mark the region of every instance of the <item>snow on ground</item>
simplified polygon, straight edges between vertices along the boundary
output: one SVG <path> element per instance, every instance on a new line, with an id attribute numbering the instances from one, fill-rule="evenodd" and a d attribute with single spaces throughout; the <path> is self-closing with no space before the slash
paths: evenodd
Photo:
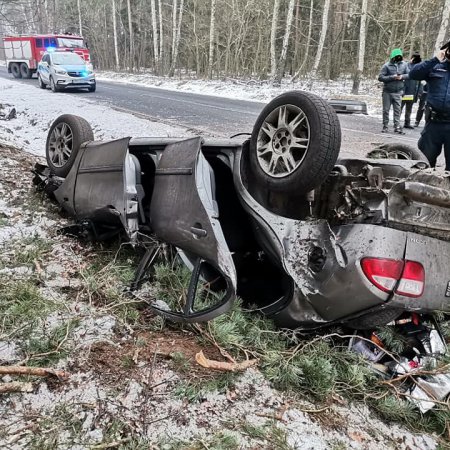
<path id="1" fill-rule="evenodd" d="M 48 130 L 53 120 L 62 114 L 75 114 L 83 117 L 91 124 L 96 140 L 106 140 L 130 136 L 153 136 L 157 137 L 168 136 L 182 136 L 187 134 L 186 129 L 167 125 L 140 118 L 130 114 L 118 111 L 106 105 L 97 104 L 81 96 L 78 98 L 72 94 L 58 93 L 53 93 L 49 90 L 40 90 L 37 85 L 28 85 L 12 80 L 0 78 L 0 105 L 9 105 L 17 109 L 17 118 L 10 121 L 0 121 L 0 140 L 11 143 L 31 153 L 42 156 L 45 154 L 45 146 Z"/>
<path id="2" fill-rule="evenodd" d="M 199 94 L 220 96 L 228 98 L 262 102 L 267 102 L 284 92 L 291 90 L 302 90 L 309 91 L 322 97 L 338 99 L 343 98 L 364 101 L 368 104 L 369 115 L 379 115 L 381 111 L 381 85 L 375 79 L 366 79 L 361 82 L 360 95 L 351 94 L 353 80 L 349 77 L 343 77 L 338 80 L 317 80 L 311 85 L 309 79 L 302 79 L 293 83 L 290 79 L 284 78 L 280 87 L 275 87 L 268 81 L 231 79 L 219 80 L 205 80 L 189 78 L 177 78 L 159 77 L 146 72 L 135 74 L 122 72 L 102 71 L 97 74 L 97 80 L 113 81 L 126 84 L 134 84 L 163 89 L 184 91 Z"/>

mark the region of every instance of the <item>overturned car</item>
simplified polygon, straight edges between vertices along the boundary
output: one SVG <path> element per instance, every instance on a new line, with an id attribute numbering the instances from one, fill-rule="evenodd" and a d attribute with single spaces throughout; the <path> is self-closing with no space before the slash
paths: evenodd
<path id="1" fill-rule="evenodd" d="M 177 307 L 155 300 L 149 306 L 169 319 L 190 322 L 209 320 L 228 311 L 237 295 L 284 327 L 311 329 L 335 323 L 344 323 L 355 328 L 372 328 L 389 323 L 406 311 L 422 313 L 450 310 L 450 175 L 436 172 L 419 152 L 406 147 L 379 148 L 376 159 L 339 157 L 341 139 L 340 124 L 335 112 L 327 102 L 309 93 L 289 92 L 274 99 L 261 112 L 249 139 L 157 138 L 125 138 L 108 142 L 95 142 L 91 128 L 83 118 L 69 115 L 59 116 L 48 133 L 46 152 L 48 167 L 37 165 L 35 180 L 75 219 L 80 229 L 89 230 L 98 240 L 121 231 L 133 242 L 148 241 L 148 235 L 155 239 L 141 262 L 133 288 L 137 289 L 145 274 L 149 274 L 164 242 L 191 271 L 191 282 L 185 299 Z M 197 285 L 208 285 L 209 302 L 199 299 Z"/>

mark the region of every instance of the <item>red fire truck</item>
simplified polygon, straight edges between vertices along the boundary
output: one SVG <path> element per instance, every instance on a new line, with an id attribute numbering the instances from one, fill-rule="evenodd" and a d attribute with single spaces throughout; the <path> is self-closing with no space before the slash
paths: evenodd
<path id="1" fill-rule="evenodd" d="M 3 43 L 5 50 L 8 72 L 13 74 L 14 78 L 31 78 L 36 71 L 39 62 L 44 52 L 50 49 L 58 49 L 58 51 L 71 51 L 76 53 L 83 57 L 86 61 L 90 61 L 90 56 L 89 51 L 84 40 L 81 36 L 73 35 L 55 35 L 32 35 L 8 36 L 3 38 Z"/>

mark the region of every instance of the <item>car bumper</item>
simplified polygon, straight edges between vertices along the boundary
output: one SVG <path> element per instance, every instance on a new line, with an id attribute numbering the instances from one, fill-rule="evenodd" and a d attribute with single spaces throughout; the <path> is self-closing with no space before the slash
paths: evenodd
<path id="1" fill-rule="evenodd" d="M 93 74 L 86 77 L 72 77 L 68 75 L 56 75 L 56 85 L 60 88 L 84 88 L 92 86 L 96 84 L 95 75 Z"/>

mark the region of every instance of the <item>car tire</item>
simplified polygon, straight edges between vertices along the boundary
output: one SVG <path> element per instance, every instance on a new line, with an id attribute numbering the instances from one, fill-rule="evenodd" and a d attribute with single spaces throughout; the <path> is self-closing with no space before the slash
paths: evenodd
<path id="1" fill-rule="evenodd" d="M 289 194 L 303 195 L 320 185 L 326 178 L 334 167 L 340 150 L 341 140 L 341 132 L 339 120 L 335 111 L 325 100 L 315 95 L 300 91 L 293 91 L 282 94 L 271 101 L 261 112 L 254 126 L 250 141 L 249 150 L 250 167 L 257 183 L 273 191 Z"/>
<path id="2" fill-rule="evenodd" d="M 368 314 L 360 316 L 345 323 L 351 328 L 359 330 L 368 330 L 373 329 L 384 326 L 396 319 L 401 315 L 404 311 L 400 309 L 384 309 L 376 312 L 372 312 Z"/>
<path id="3" fill-rule="evenodd" d="M 42 89 L 46 89 L 46 85 L 43 81 L 39 73 L 38 75 L 38 79 L 39 87 Z"/>
<path id="4" fill-rule="evenodd" d="M 90 92 L 95 92 L 96 90 L 96 84 L 93 85 L 88 88 L 89 93 Z"/>
<path id="5" fill-rule="evenodd" d="M 12 72 L 13 77 L 18 79 L 23 77 L 21 73 L 19 64 L 15 63 L 12 63 L 10 66 L 11 74 Z"/>
<path id="6" fill-rule="evenodd" d="M 22 78 L 26 79 L 30 79 L 32 76 L 32 72 L 26 63 L 21 63 L 20 66 L 20 72 L 22 76 Z"/>
<path id="7" fill-rule="evenodd" d="M 366 157 L 372 159 L 395 159 L 412 160 L 416 160 L 428 162 L 427 157 L 418 149 L 405 144 L 391 143 L 380 145 L 371 151 L 367 153 Z"/>
<path id="8" fill-rule="evenodd" d="M 83 143 L 94 140 L 94 136 L 93 131 L 89 123 L 84 119 L 78 116 L 67 114 L 58 117 L 52 124 L 48 133 L 46 144 L 46 155 L 47 163 L 52 173 L 60 177 L 65 177 L 69 172 L 72 167 L 80 148 Z"/>
<path id="9" fill-rule="evenodd" d="M 55 93 L 60 91 L 60 90 L 56 84 L 55 83 L 52 76 L 49 80 L 50 84 L 51 91 Z"/>

